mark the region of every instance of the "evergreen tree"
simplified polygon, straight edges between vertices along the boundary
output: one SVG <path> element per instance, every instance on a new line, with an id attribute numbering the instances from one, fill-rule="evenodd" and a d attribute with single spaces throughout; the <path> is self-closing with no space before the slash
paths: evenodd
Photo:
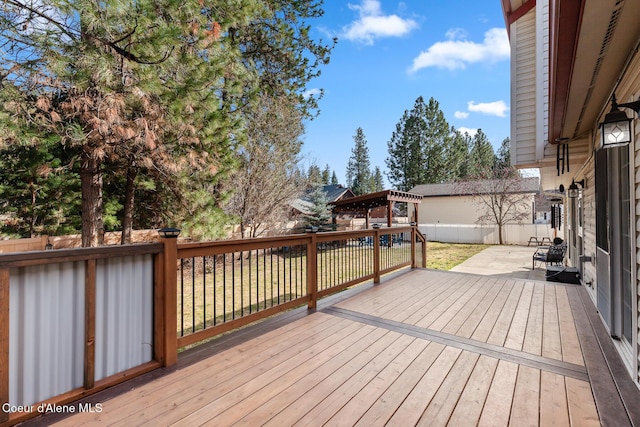
<path id="1" fill-rule="evenodd" d="M 452 127 L 452 134 L 450 146 L 446 154 L 447 163 L 449 167 L 450 174 L 447 182 L 453 182 L 467 177 L 469 172 L 469 153 L 472 139 L 467 132 L 462 133 Z"/>
<path id="2" fill-rule="evenodd" d="M 307 225 L 316 226 L 327 224 L 331 218 L 331 213 L 326 195 L 321 185 L 319 185 L 314 187 L 313 191 L 310 194 L 310 201 L 311 203 L 310 212 L 304 216 Z"/>
<path id="3" fill-rule="evenodd" d="M 425 183 L 438 183 L 447 182 L 448 176 L 449 166 L 446 161 L 445 154 L 449 147 L 451 137 L 450 134 L 450 127 L 445 118 L 444 113 L 440 110 L 438 102 L 434 98 L 430 98 L 429 102 L 426 106 L 422 103 L 418 104 L 418 113 L 423 120 L 418 122 L 424 127 L 421 137 L 425 161 L 424 167 L 425 171 Z M 418 101 L 422 101 L 421 97 Z"/>
<path id="4" fill-rule="evenodd" d="M 105 171 L 124 188 L 121 196 L 111 198 L 121 205 L 123 229 L 133 225 L 136 186 L 144 185 L 146 191 L 172 190 L 157 199 L 170 200 L 173 206 L 161 212 L 166 221 L 206 229 L 205 235 L 224 226 L 222 203 L 228 196 L 220 191 L 236 165 L 235 151 L 244 141 L 243 113 L 253 108 L 256 94 L 261 90 L 275 97 L 286 97 L 303 116 L 312 116 L 318 98 L 304 96 L 307 82 L 318 74 L 318 67 L 328 62 L 331 46 L 312 40 L 306 19 L 322 16 L 321 1 L 252 0 L 168 3 L 140 0 L 132 8 L 109 2 L 45 0 L 36 3 L 17 0 L 6 4 L 0 11 L 0 30 L 4 36 L 0 53 L 4 67 L 1 86 L 0 129 L 30 126 L 40 135 L 51 133 L 59 135 L 63 144 L 77 150 L 82 192 L 82 211 L 83 246 L 100 245 L 105 227 L 106 195 Z"/>
<path id="5" fill-rule="evenodd" d="M 56 136 L 52 135 L 47 139 L 40 140 L 28 146 L 10 144 L 0 150 L 0 214 L 7 218 L 0 226 L 0 232 L 5 235 L 21 237 L 34 237 L 42 234 L 51 235 L 73 233 L 80 229 L 79 215 L 80 181 L 78 173 L 69 166 L 74 153 L 64 149 Z"/>
<path id="6" fill-rule="evenodd" d="M 508 137 L 503 140 L 501 145 L 496 154 L 495 159 L 495 165 L 496 169 L 507 169 L 511 167 L 510 148 L 510 138 Z"/>
<path id="7" fill-rule="evenodd" d="M 470 158 L 469 175 L 473 177 L 484 177 L 490 175 L 493 169 L 495 160 L 493 148 L 486 135 L 480 128 L 472 139 L 469 157 Z"/>
<path id="8" fill-rule="evenodd" d="M 313 164 L 309 166 L 307 173 L 307 180 L 309 184 L 309 186 L 314 187 L 323 184 L 323 180 L 322 173 L 320 169 L 317 165 Z"/>
<path id="9" fill-rule="evenodd" d="M 389 171 L 388 175 L 392 185 L 402 190 L 407 191 L 419 184 L 444 182 L 449 178 L 449 168 L 445 155 L 451 142 L 450 128 L 446 121 L 437 101 L 432 97 L 426 105 L 422 97 L 418 97 L 411 111 L 405 111 L 388 143 L 389 157 L 385 160 Z"/>
<path id="10" fill-rule="evenodd" d="M 322 183 L 325 185 L 329 185 L 330 183 L 330 179 L 331 173 L 329 165 L 327 164 L 325 168 L 322 172 Z"/>
<path id="11" fill-rule="evenodd" d="M 372 191 L 375 192 L 383 191 L 384 190 L 384 186 L 383 177 L 380 169 L 377 165 L 374 169 L 374 172 L 372 176 Z"/>
<path id="12" fill-rule="evenodd" d="M 347 178 L 347 186 L 353 191 L 356 196 L 371 192 L 371 178 L 370 163 L 367 142 L 363 130 L 359 126 L 354 137 L 354 147 L 352 150 L 352 154 L 348 162 L 346 174 Z"/>
<path id="13" fill-rule="evenodd" d="M 334 170 L 331 176 L 331 179 L 330 184 L 333 185 L 338 185 L 339 183 L 337 176 L 335 172 Z"/>

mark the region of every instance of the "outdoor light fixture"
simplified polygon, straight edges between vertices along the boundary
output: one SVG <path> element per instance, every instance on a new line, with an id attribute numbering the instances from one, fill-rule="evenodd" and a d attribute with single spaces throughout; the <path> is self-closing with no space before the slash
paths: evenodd
<path id="1" fill-rule="evenodd" d="M 584 188 L 585 184 L 585 180 L 583 179 L 579 181 L 572 180 L 572 184 L 569 186 L 568 193 L 568 197 L 571 198 L 576 198 L 579 196 L 580 188 Z M 579 183 L 580 187 L 577 187 Z"/>
<path id="2" fill-rule="evenodd" d="M 615 147 L 630 144 L 632 136 L 632 127 L 631 125 L 632 119 L 628 118 L 625 112 L 619 110 L 619 107 L 633 109 L 636 113 L 640 115 L 640 100 L 633 102 L 621 104 L 617 104 L 615 93 L 612 98 L 612 107 L 610 112 L 606 114 L 604 121 L 600 124 L 601 138 L 601 147 L 606 148 Z"/>
<path id="3" fill-rule="evenodd" d="M 181 230 L 177 228 L 170 227 L 166 227 L 158 230 L 158 235 L 159 233 L 160 237 L 167 238 L 177 238 L 180 234 Z"/>
<path id="4" fill-rule="evenodd" d="M 45 250 L 53 250 L 54 248 L 53 244 L 50 242 L 49 238 L 47 238 L 47 242 L 45 246 Z"/>

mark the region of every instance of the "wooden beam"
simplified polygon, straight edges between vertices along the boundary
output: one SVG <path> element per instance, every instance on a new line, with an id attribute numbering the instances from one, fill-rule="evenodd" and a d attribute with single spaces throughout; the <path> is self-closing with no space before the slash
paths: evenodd
<path id="1" fill-rule="evenodd" d="M 549 74 L 550 78 L 549 97 L 549 143 L 556 144 L 557 139 L 561 138 L 563 129 L 574 65 L 578 39 L 584 6 L 584 0 L 552 1 L 550 7 L 550 37 Z"/>
<path id="2" fill-rule="evenodd" d="M 510 12 L 506 14 L 506 21 L 508 26 L 509 26 L 518 20 L 525 15 L 530 11 L 536 6 L 536 0 L 528 0 L 514 11 Z M 507 30 L 509 29 L 507 26 Z"/>
<path id="3" fill-rule="evenodd" d="M 307 278 L 307 295 L 309 296 L 308 307 L 310 309 L 315 309 L 317 304 L 317 292 L 318 288 L 317 283 L 317 242 L 315 233 L 311 233 L 311 242 L 307 244 L 307 256 L 306 260 Z"/>
<path id="4" fill-rule="evenodd" d="M 174 365 L 177 361 L 178 344 L 177 339 L 177 238 L 163 238 L 164 250 L 163 254 L 164 262 L 164 311 L 163 315 L 164 319 L 164 366 L 169 366 Z"/>
<path id="5" fill-rule="evenodd" d="M 154 290 L 153 300 L 154 298 L 153 343 L 154 360 L 163 365 L 166 357 L 164 342 L 165 325 L 164 310 L 165 305 L 164 268 L 165 263 L 164 254 L 160 253 L 155 255 L 154 260 L 154 282 L 153 286 Z"/>
<path id="6" fill-rule="evenodd" d="M 89 389 L 93 388 L 95 384 L 95 338 L 96 316 L 96 260 L 85 260 L 85 324 L 84 379 L 84 388 Z"/>
<path id="7" fill-rule="evenodd" d="M 0 423 L 5 422 L 9 419 L 9 413 L 1 409 L 3 405 L 9 402 L 9 352 L 10 312 L 9 295 L 10 273 L 10 269 L 0 269 Z"/>
<path id="8" fill-rule="evenodd" d="M 22 267 L 27 266 L 52 264 L 68 262 L 84 261 L 90 259 L 100 259 L 122 257 L 158 253 L 162 251 L 162 246 L 158 243 L 151 243 L 149 244 L 140 244 L 96 247 L 90 248 L 82 248 L 39 251 L 22 253 L 0 254 L 0 268 Z"/>
<path id="9" fill-rule="evenodd" d="M 374 254 L 373 264 L 374 272 L 374 277 L 373 279 L 374 283 L 380 283 L 380 275 L 381 277 L 380 270 L 380 229 L 374 229 L 375 233 L 373 238 Z"/>

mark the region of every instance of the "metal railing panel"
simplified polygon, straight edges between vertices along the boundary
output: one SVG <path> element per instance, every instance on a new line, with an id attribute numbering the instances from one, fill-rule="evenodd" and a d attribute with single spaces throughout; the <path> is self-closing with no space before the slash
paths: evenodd
<path id="1" fill-rule="evenodd" d="M 138 255 L 129 257 L 104 259 L 98 261 L 96 269 L 96 304 L 95 377 L 96 381 L 145 363 L 153 359 L 153 255 Z"/>
<path id="2" fill-rule="evenodd" d="M 13 405 L 31 405 L 83 386 L 84 314 L 84 262 L 66 262 L 64 263 L 15 268 L 10 269 L 10 282 L 9 379 L 9 403 Z"/>

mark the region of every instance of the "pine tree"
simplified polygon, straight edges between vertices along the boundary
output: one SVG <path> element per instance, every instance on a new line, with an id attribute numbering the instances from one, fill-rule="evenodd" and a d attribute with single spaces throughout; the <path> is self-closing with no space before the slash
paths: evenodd
<path id="1" fill-rule="evenodd" d="M 330 175 L 331 173 L 329 165 L 327 164 L 325 168 L 322 172 L 322 183 L 325 185 L 329 185 L 330 183 Z"/>
<path id="2" fill-rule="evenodd" d="M 500 170 L 501 169 L 507 169 L 511 167 L 510 148 L 510 138 L 507 137 L 503 140 L 501 145 L 496 154 L 495 159 L 495 168 Z"/>
<path id="3" fill-rule="evenodd" d="M 337 176 L 335 171 L 334 170 L 331 176 L 331 179 L 330 184 L 333 185 L 338 185 L 339 183 Z"/>
<path id="4" fill-rule="evenodd" d="M 320 169 L 317 165 L 313 164 L 309 166 L 307 173 L 307 177 L 308 185 L 312 187 L 318 186 L 323 184 L 323 180 L 322 173 Z"/>
<path id="5" fill-rule="evenodd" d="M 432 97 L 426 105 L 422 97 L 418 97 L 411 111 L 405 111 L 388 143 L 389 157 L 385 160 L 389 171 L 388 175 L 392 184 L 403 191 L 407 191 L 419 184 L 445 182 L 448 178 L 450 173 L 445 154 L 451 142 L 451 132 L 437 101 Z"/>
<path id="6" fill-rule="evenodd" d="M 369 155 L 366 138 L 363 131 L 359 126 L 354 137 L 354 147 L 352 150 L 352 154 L 348 162 L 346 174 L 347 178 L 347 186 L 353 191 L 356 196 L 371 192 L 371 176 Z"/>
<path id="7" fill-rule="evenodd" d="M 384 189 L 384 183 L 382 173 L 379 167 L 377 166 L 374 168 L 374 172 L 372 176 L 372 191 L 375 192 L 383 191 Z"/>
<path id="8" fill-rule="evenodd" d="M 6 72 L 2 77 L 1 129 L 29 126 L 37 129 L 39 134 L 53 133 L 61 136 L 64 145 L 78 150 L 82 192 L 83 246 L 94 246 L 101 243 L 105 225 L 105 201 L 114 200 L 121 205 L 123 227 L 130 229 L 133 222 L 136 185 L 171 192 L 158 199 L 173 202 L 171 207 L 161 202 L 155 206 L 165 208 L 159 215 L 166 221 L 204 229 L 205 234 L 222 229 L 224 222 L 221 206 L 227 195 L 220 191 L 237 165 L 235 153 L 244 140 L 243 114 L 254 106 L 255 95 L 260 91 L 287 98 L 303 116 L 312 116 L 317 108 L 317 98 L 304 96 L 306 84 L 318 74 L 318 67 L 327 63 L 332 46 L 311 40 L 307 20 L 322 15 L 321 1 L 290 2 L 282 0 L 252 0 L 168 3 L 164 4 L 143 0 L 131 7 L 81 0 L 71 3 L 55 0 L 44 0 L 35 4 L 18 0 L 7 4 L 0 11 L 0 29 L 5 37 L 1 53 Z M 105 188 L 115 187 L 105 181 L 105 171 L 111 172 L 108 179 L 122 183 L 122 196 L 114 197 L 103 194 Z"/>
<path id="9" fill-rule="evenodd" d="M 11 144 L 0 149 L 0 212 L 6 219 L 0 226 L 0 232 L 5 235 L 23 237 L 32 237 L 43 234 L 50 235 L 74 233 L 80 228 L 79 216 L 80 208 L 80 180 L 77 171 L 70 167 L 72 157 L 77 154 L 64 149 L 55 135 L 51 135 L 49 138 L 40 140 L 28 146 Z"/>
<path id="10" fill-rule="evenodd" d="M 321 186 L 317 185 L 310 194 L 310 201 L 311 203 L 310 212 L 304 216 L 306 223 L 311 226 L 320 226 L 328 223 L 331 218 L 331 213 L 326 195 Z"/>
<path id="11" fill-rule="evenodd" d="M 465 132 L 464 134 L 453 128 L 452 129 L 452 136 L 448 151 L 445 154 L 447 163 L 449 166 L 449 174 L 447 182 L 453 182 L 464 178 L 468 175 L 469 165 L 469 152 L 472 138 Z"/>
<path id="12" fill-rule="evenodd" d="M 494 166 L 495 160 L 493 148 L 486 135 L 480 128 L 472 140 L 469 157 L 470 158 L 469 175 L 473 177 L 485 177 L 490 175 Z"/>

